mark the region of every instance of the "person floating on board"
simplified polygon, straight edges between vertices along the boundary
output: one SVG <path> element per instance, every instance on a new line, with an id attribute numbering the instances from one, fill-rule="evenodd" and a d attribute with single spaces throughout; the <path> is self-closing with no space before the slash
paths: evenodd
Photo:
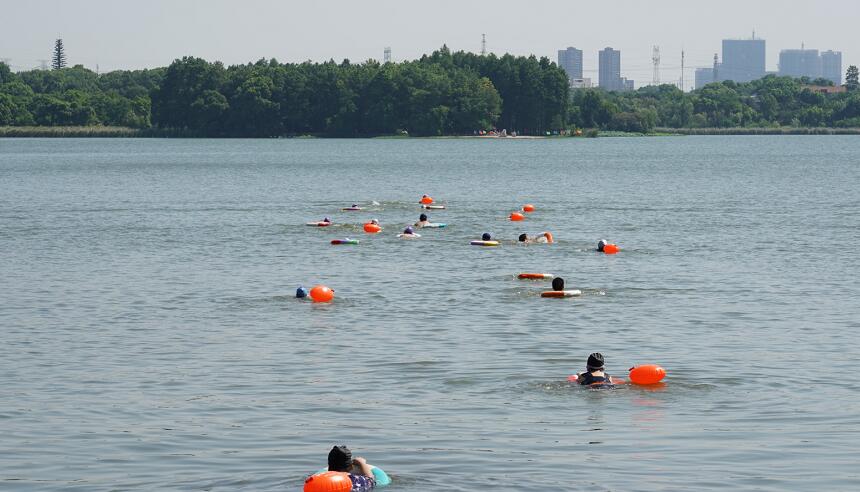
<path id="1" fill-rule="evenodd" d="M 577 375 L 576 382 L 581 385 L 593 387 L 610 386 L 616 384 L 611 377 L 604 372 L 604 357 L 599 353 L 591 353 L 587 360 L 587 371 Z M 553 287 L 555 287 L 555 278 Z"/>
<path id="2" fill-rule="evenodd" d="M 422 228 L 430 224 L 430 223 L 426 214 L 421 214 L 419 217 L 419 221 L 414 224 L 414 226 L 418 228 Z"/>
<path id="3" fill-rule="evenodd" d="M 533 237 L 528 236 L 526 233 L 520 234 L 517 241 L 524 243 L 551 243 L 553 242 L 551 233 L 547 232 L 544 232 Z"/>
<path id="4" fill-rule="evenodd" d="M 351 492 L 368 492 L 372 490 L 376 487 L 376 482 L 371 467 L 363 457 L 352 457 L 352 452 L 344 445 L 339 446 L 334 446 L 328 455 L 328 471 L 343 472 L 347 472 L 352 483 Z"/>

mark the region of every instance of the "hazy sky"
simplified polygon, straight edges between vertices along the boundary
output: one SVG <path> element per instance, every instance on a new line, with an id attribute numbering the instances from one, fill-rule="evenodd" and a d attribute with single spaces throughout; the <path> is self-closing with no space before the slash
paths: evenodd
<path id="1" fill-rule="evenodd" d="M 557 50 L 571 45 L 585 51 L 585 76 L 597 80 L 597 51 L 609 45 L 622 51 L 622 74 L 642 85 L 652 79 L 651 52 L 653 44 L 662 47 L 661 81 L 677 81 L 680 77 L 680 53 L 683 47 L 687 54 L 687 82 L 692 85 L 694 67 L 709 66 L 723 38 L 748 38 L 754 33 L 767 41 L 769 70 L 776 70 L 779 50 L 800 47 L 843 51 L 843 65 L 860 64 L 860 1 L 736 0 L 704 1 L 651 0 L 451 1 L 330 0 L 326 1 L 257 0 L 231 1 L 219 0 L 0 0 L 0 59 L 8 58 L 14 70 L 31 69 L 50 57 L 55 37 L 63 37 L 69 63 L 107 70 L 165 66 L 178 56 L 193 55 L 234 65 L 269 57 L 292 62 L 348 58 L 354 62 L 382 58 L 384 46 L 391 46 L 395 60 L 412 59 L 446 44 L 453 50 L 480 51 L 481 33 L 486 33 L 489 52 L 524 55 L 533 54 L 556 60 Z"/>

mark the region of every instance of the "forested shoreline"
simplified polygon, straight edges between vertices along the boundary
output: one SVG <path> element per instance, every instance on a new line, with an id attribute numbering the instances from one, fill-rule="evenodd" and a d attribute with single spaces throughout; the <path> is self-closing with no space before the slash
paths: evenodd
<path id="1" fill-rule="evenodd" d="M 687 94 L 672 85 L 652 86 L 629 92 L 606 92 L 596 89 L 569 90 L 566 74 L 547 58 L 481 55 L 464 52 L 452 53 L 445 47 L 414 61 L 381 64 L 373 60 L 358 64 L 343 62 L 285 64 L 273 59 L 233 67 L 192 57 L 181 58 L 164 68 L 98 74 L 81 66 L 13 73 L 5 64 L 0 65 L 0 136 L 58 133 L 62 136 L 136 136 L 275 137 L 286 136 L 361 137 L 392 135 L 429 136 L 472 135 L 495 128 L 524 135 L 568 134 L 573 128 L 642 133 L 679 129 L 679 133 L 710 134 L 709 129 L 744 129 L 750 133 L 797 133 L 800 128 L 860 129 L 860 92 L 850 76 L 847 93 L 821 94 L 810 89 L 811 81 L 771 76 L 749 83 L 721 82 Z"/>

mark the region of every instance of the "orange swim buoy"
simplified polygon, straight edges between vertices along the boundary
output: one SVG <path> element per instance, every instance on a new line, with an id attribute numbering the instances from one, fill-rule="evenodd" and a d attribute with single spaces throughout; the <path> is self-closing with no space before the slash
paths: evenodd
<path id="1" fill-rule="evenodd" d="M 318 285 L 313 287 L 310 291 L 310 296 L 314 302 L 329 302 L 333 300 L 334 296 L 334 291 L 328 287 L 323 285 Z"/>
<path id="2" fill-rule="evenodd" d="M 620 249 L 617 245 L 613 244 L 607 244 L 606 246 L 605 244 L 603 251 L 605 254 L 612 255 L 617 254 L 620 250 Z"/>
<path id="3" fill-rule="evenodd" d="M 348 473 L 342 472 L 328 471 L 310 476 L 305 481 L 303 492 L 349 492 L 352 488 L 352 483 Z"/>
<path id="4" fill-rule="evenodd" d="M 530 213 L 535 211 L 535 206 L 532 204 L 527 204 L 522 207 L 522 211 Z"/>
<path id="5" fill-rule="evenodd" d="M 637 366 L 631 369 L 629 374 L 629 378 L 632 383 L 642 385 L 649 385 L 659 383 L 666 375 L 666 371 L 661 367 L 657 365 L 643 365 L 641 366 Z"/>
<path id="6" fill-rule="evenodd" d="M 510 216 L 510 220 L 513 221 L 522 221 L 526 218 L 525 217 L 522 213 L 517 212 L 513 212 Z"/>
<path id="7" fill-rule="evenodd" d="M 432 204 L 434 202 L 433 198 L 427 195 L 423 195 L 420 201 L 421 204 L 428 205 Z"/>
<path id="8" fill-rule="evenodd" d="M 367 223 L 365 224 L 364 224 L 363 228 L 365 232 L 370 234 L 374 234 L 378 233 L 382 231 L 382 229 L 379 225 L 371 223 Z"/>
<path id="9" fill-rule="evenodd" d="M 538 280 L 553 279 L 555 275 L 543 273 L 522 273 L 518 275 L 518 279 L 527 280 Z"/>

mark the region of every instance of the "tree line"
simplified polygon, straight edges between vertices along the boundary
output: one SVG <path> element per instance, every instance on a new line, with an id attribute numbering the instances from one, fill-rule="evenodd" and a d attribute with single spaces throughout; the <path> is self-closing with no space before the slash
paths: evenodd
<path id="1" fill-rule="evenodd" d="M 472 134 L 477 131 L 503 128 L 523 134 L 541 135 L 580 127 L 643 133 L 658 128 L 809 127 L 860 127 L 860 93 L 857 89 L 856 68 L 849 72 L 847 94 L 822 94 L 810 90 L 811 81 L 771 76 L 749 83 L 720 82 L 686 94 L 672 85 L 646 87 L 630 92 L 607 92 L 597 89 L 570 90 L 566 74 L 547 58 L 486 55 L 451 51 L 444 47 L 415 61 L 382 64 L 372 60 L 362 63 L 280 63 L 275 59 L 230 66 L 193 57 L 180 58 L 165 68 L 97 74 L 79 65 L 73 67 L 12 73 L 8 66 L 0 63 L 0 126 L 117 126 L 144 129 L 176 130 L 184 135 L 223 137 L 260 137 L 310 135 L 350 137 L 405 134 L 423 136 Z"/>
<path id="2" fill-rule="evenodd" d="M 671 129 L 692 128 L 755 128 L 804 127 L 860 128 L 860 92 L 858 88 L 856 67 L 850 67 L 848 76 L 847 91 L 843 93 L 825 94 L 813 90 L 813 86 L 832 86 L 832 82 L 824 80 L 795 79 L 770 75 L 750 83 L 721 82 L 711 84 L 686 94 L 673 85 L 649 86 L 635 91 L 606 93 L 600 90 L 580 90 L 574 92 L 568 121 L 570 125 L 580 128 L 595 128 L 633 132 L 648 132 L 658 127 Z"/>

